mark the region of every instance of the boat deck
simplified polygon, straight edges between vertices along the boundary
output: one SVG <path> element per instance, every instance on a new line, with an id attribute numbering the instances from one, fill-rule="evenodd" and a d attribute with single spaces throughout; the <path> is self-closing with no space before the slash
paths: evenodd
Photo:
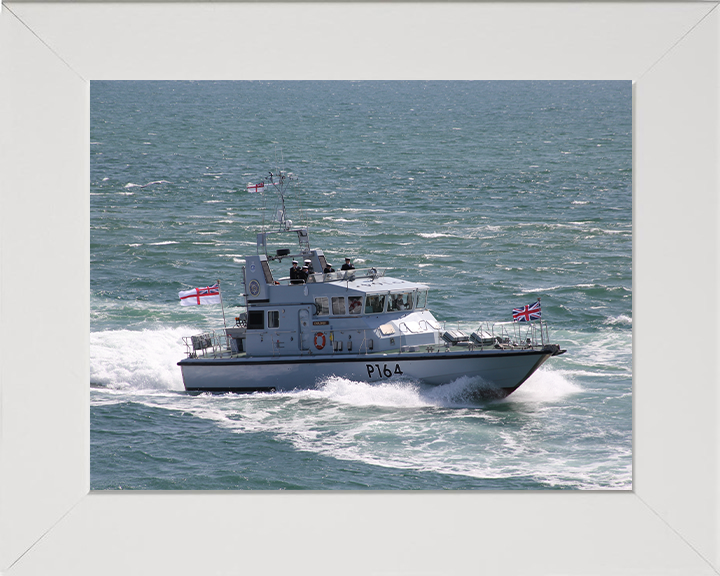
<path id="1" fill-rule="evenodd" d="M 477 351 L 543 350 L 545 346 L 539 343 L 526 342 L 520 343 L 510 341 L 492 344 L 485 344 L 469 341 L 453 343 L 449 342 L 443 342 L 438 345 L 431 345 L 409 346 L 390 350 L 353 352 L 341 351 L 320 355 L 307 350 L 298 350 L 296 354 L 289 355 L 285 349 L 276 353 L 263 356 L 249 356 L 243 351 L 232 350 L 231 339 L 222 334 L 217 334 L 213 332 L 191 337 L 184 337 L 187 349 L 186 357 L 194 359 L 221 360 L 248 358 L 258 359 L 283 358 L 291 357 L 298 358 L 341 358 L 376 357 L 401 354 L 409 356 L 433 354 L 458 354 Z"/>

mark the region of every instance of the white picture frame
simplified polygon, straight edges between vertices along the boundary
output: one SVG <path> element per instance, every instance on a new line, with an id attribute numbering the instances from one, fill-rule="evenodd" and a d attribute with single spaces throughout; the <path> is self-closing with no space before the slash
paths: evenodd
<path id="1" fill-rule="evenodd" d="M 718 239 L 720 16 L 716 2 L 619 3 L 175 3 L 40 3 L 4 2 L 0 14 L 0 570 L 10 576 L 37 574 L 424 574 L 659 574 L 708 575 L 720 573 L 720 504 L 717 349 L 714 313 L 703 319 L 700 307 L 713 304 L 718 292 Z M 89 492 L 89 88 L 91 79 L 581 79 L 633 80 L 633 380 L 634 472 L 632 492 L 236 492 Z"/>

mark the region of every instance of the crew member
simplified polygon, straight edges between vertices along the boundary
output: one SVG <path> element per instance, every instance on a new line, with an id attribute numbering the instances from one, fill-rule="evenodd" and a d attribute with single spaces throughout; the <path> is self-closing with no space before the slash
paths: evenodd
<path id="1" fill-rule="evenodd" d="M 306 264 L 299 272 L 298 276 L 301 281 L 301 283 L 306 283 L 309 276 L 308 267 Z"/>
<path id="2" fill-rule="evenodd" d="M 300 276 L 302 270 L 298 267 L 298 263 L 297 259 L 292 261 L 292 266 L 290 270 L 290 284 L 299 284 L 304 283 Z"/>
<path id="3" fill-rule="evenodd" d="M 345 258 L 345 262 L 340 269 L 345 270 L 354 270 L 355 268 L 353 264 L 351 263 L 351 259 L 347 257 Z"/>

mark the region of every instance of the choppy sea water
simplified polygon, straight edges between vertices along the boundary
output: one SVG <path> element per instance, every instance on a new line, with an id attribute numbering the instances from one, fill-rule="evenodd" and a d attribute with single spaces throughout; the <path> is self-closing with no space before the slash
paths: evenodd
<path id="1" fill-rule="evenodd" d="M 630 82 L 95 82 L 91 83 L 91 485 L 92 489 L 628 489 L 632 488 L 632 295 L 631 88 Z M 348 254 L 360 266 L 391 267 L 387 274 L 430 285 L 430 309 L 446 327 L 473 330 L 484 320 L 510 321 L 512 309 L 540 298 L 552 336 L 568 353 L 552 359 L 506 400 L 480 403 L 472 392 L 478 384 L 467 377 L 434 389 L 413 381 L 375 386 L 331 377 L 312 390 L 254 395 L 185 395 L 177 362 L 185 355 L 181 337 L 222 326 L 222 312 L 218 306 L 180 307 L 177 291 L 221 280 L 227 317 L 241 312 L 243 255 L 255 253 L 255 233 L 272 219 L 276 206 L 270 198 L 246 193 L 245 187 L 279 165 L 298 176 L 287 200 L 293 221 L 310 226 L 311 246 L 321 248 L 335 266 Z"/>

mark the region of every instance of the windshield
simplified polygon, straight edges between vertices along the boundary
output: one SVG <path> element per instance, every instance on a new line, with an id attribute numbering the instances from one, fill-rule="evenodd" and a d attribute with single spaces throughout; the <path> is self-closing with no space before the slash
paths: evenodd
<path id="1" fill-rule="evenodd" d="M 426 290 L 419 290 L 417 293 L 417 301 L 416 308 L 425 308 L 427 304 L 427 299 L 428 291 Z"/>
<path id="2" fill-rule="evenodd" d="M 401 293 L 391 294 L 388 301 L 388 312 L 409 310 L 413 309 L 413 296 L 411 292 L 405 292 Z"/>
<path id="3" fill-rule="evenodd" d="M 365 314 L 373 314 L 382 313 L 384 309 L 385 295 L 368 295 L 366 299 Z"/>

